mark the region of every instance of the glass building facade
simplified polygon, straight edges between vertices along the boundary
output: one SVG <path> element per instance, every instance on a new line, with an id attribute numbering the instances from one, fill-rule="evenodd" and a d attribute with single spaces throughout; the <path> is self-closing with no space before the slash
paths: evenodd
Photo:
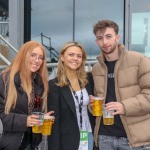
<path id="1" fill-rule="evenodd" d="M 120 29 L 119 33 L 121 37 L 120 43 L 123 43 L 127 49 L 136 51 L 140 52 L 149 57 L 150 57 L 150 0 L 114 0 L 116 1 L 108 0 L 62 0 L 12 0 L 14 1 L 6 0 L 0 0 L 0 18 L 1 19 L 0 26 L 0 34 L 6 33 L 4 34 L 8 37 L 11 44 L 18 49 L 18 47 L 28 40 L 35 40 L 40 42 L 47 47 L 47 57 L 52 58 L 58 55 L 60 47 L 66 42 L 74 40 L 79 42 L 83 44 L 85 48 L 88 55 L 88 59 L 95 59 L 100 52 L 99 48 L 95 42 L 95 37 L 93 33 L 93 26 L 98 20 L 105 19 L 109 19 L 113 20 L 118 23 Z M 3 7 L 7 8 L 8 13 L 6 22 L 9 22 L 9 28 L 8 25 L 4 29 L 4 17 L 1 11 L 5 8 Z M 57 52 L 54 54 L 52 54 L 48 51 Z M 5 33 L 7 28 L 8 32 Z"/>
<path id="2" fill-rule="evenodd" d="M 44 44 L 53 48 L 58 52 L 60 48 L 65 42 L 73 40 L 77 41 L 83 44 L 85 48 L 88 55 L 88 59 L 95 59 L 100 52 L 99 48 L 95 42 L 95 37 L 93 33 L 93 26 L 98 20 L 103 19 L 111 19 L 115 21 L 119 24 L 120 30 L 119 34 L 121 35 L 121 42 L 125 41 L 124 40 L 124 4 L 124 0 L 115 0 L 115 4 L 113 0 L 92 0 L 94 1 L 88 0 L 51 0 L 43 0 L 45 1 L 37 0 L 32 0 L 31 7 L 32 5 L 31 18 L 31 38 L 34 40 L 41 41 L 41 33 L 46 36 L 50 38 L 50 45 L 48 40 L 44 38 L 43 39 Z"/>

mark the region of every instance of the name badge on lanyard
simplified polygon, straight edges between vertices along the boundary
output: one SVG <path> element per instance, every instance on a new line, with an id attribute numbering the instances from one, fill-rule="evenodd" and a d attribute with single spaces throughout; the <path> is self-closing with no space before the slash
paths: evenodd
<path id="1" fill-rule="evenodd" d="M 79 150 L 88 150 L 88 132 L 86 131 L 80 131 L 80 143 Z"/>

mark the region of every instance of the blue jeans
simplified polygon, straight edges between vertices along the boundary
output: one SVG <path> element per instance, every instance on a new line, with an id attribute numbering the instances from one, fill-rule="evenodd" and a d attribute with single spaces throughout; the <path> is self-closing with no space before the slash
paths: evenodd
<path id="1" fill-rule="evenodd" d="M 142 145 L 142 147 L 131 148 L 129 144 L 128 139 L 124 137 L 119 137 L 111 136 L 103 135 L 99 135 L 99 146 L 100 150 L 145 150 L 145 149 Z"/>
<path id="2" fill-rule="evenodd" d="M 88 135 L 88 150 L 93 150 L 93 136 L 92 132 L 89 132 Z"/>

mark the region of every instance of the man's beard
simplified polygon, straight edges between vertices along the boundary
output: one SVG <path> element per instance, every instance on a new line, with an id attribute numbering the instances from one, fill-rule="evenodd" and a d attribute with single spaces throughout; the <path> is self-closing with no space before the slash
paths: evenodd
<path id="1" fill-rule="evenodd" d="M 100 47 L 103 53 L 106 54 L 110 54 L 114 52 L 117 47 L 117 43 L 116 43 L 113 45 L 112 46 L 108 51 L 106 50 L 104 50 Z"/>

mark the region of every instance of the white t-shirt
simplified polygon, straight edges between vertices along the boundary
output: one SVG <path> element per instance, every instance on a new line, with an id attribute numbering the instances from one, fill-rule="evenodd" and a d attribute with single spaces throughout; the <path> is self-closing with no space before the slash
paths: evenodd
<path id="1" fill-rule="evenodd" d="M 76 93 L 78 97 L 79 103 L 78 102 L 73 93 L 72 94 L 74 99 L 76 110 L 77 117 L 78 121 L 78 124 L 80 131 L 85 131 L 92 132 L 91 126 L 88 115 L 87 106 L 89 103 L 89 96 L 86 89 L 84 89 L 86 88 L 82 89 L 83 96 L 83 100 L 82 115 L 82 129 L 80 129 L 80 116 L 79 109 L 79 105 L 81 98 L 81 90 L 76 92 Z"/>

